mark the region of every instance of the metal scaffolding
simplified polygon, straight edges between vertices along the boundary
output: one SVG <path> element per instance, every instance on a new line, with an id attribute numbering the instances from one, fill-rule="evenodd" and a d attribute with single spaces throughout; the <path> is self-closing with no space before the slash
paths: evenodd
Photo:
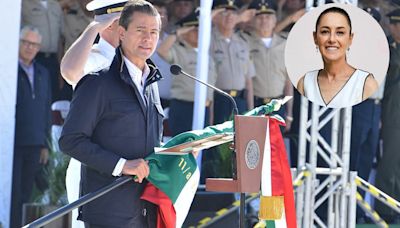
<path id="1" fill-rule="evenodd" d="M 336 109 L 331 109 L 312 104 L 306 98 L 302 97 L 301 99 L 298 166 L 297 170 L 300 176 L 305 168 L 311 173 L 305 175 L 304 184 L 297 187 L 296 196 L 296 201 L 297 223 L 299 227 L 307 228 L 316 227 L 342 228 L 355 227 L 356 213 L 356 197 L 357 187 L 355 183 L 356 172 L 349 172 L 350 156 L 350 148 L 351 126 L 352 108 Z M 306 10 L 308 11 L 315 7 L 325 4 L 325 0 L 306 0 Z M 331 124 L 331 135 L 329 138 L 320 134 L 321 129 L 329 124 Z M 358 0 L 336 0 L 335 3 L 344 3 L 357 5 Z M 309 116 L 309 105 L 311 110 Z"/>
<path id="2" fill-rule="evenodd" d="M 303 185 L 297 187 L 296 198 L 297 222 L 299 227 L 310 228 L 315 226 L 322 227 L 355 227 L 356 197 L 356 186 L 354 181 L 356 176 L 355 172 L 349 172 L 350 148 L 351 122 L 351 108 L 339 109 L 330 109 L 309 103 L 306 98 L 302 98 L 301 105 L 300 128 L 299 137 L 299 150 L 298 171 L 306 169 L 310 172 L 306 177 Z M 331 136 L 329 139 L 320 134 L 320 130 L 331 122 Z M 309 117 L 309 104 L 311 109 Z M 326 164 L 321 167 L 321 163 Z"/>

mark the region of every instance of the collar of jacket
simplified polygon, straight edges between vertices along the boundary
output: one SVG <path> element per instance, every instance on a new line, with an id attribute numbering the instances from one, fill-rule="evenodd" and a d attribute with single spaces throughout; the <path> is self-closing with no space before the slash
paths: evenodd
<path id="1" fill-rule="evenodd" d="M 116 48 L 116 53 L 115 58 L 113 64 L 117 64 L 115 65 L 120 67 L 118 67 L 122 80 L 124 81 L 130 85 L 134 85 L 130 75 L 129 74 L 128 70 L 124 62 L 122 48 L 119 46 L 120 47 Z M 145 88 L 153 83 L 163 79 L 163 78 L 159 70 L 155 64 L 149 59 L 147 59 L 146 62 L 150 70 L 150 72 L 146 80 L 144 87 Z"/>

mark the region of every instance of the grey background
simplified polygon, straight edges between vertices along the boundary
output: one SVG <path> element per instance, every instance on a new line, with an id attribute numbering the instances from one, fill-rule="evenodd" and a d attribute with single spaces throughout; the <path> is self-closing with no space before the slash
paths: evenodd
<path id="1" fill-rule="evenodd" d="M 353 42 L 347 55 L 348 63 L 356 68 L 364 70 L 373 74 L 380 85 L 383 81 L 389 64 L 389 46 L 385 35 L 379 24 L 368 13 L 357 7 L 352 5 L 333 3 L 335 4 L 327 4 L 313 9 L 302 17 L 294 26 L 289 34 L 285 50 L 285 64 L 291 81 L 296 88 L 298 80 L 309 71 L 323 68 L 322 56 L 316 50 L 316 46 L 313 39 L 313 34 L 317 17 L 324 9 L 335 6 L 345 9 L 350 16 L 352 24 L 352 33 L 354 33 Z"/>

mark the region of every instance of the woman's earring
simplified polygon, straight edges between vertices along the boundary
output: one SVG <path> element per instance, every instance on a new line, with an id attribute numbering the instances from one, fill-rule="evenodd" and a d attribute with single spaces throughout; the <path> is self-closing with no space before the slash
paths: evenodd
<path id="1" fill-rule="evenodd" d="M 347 51 L 349 52 L 350 51 L 350 47 L 348 47 Z"/>
<path id="2" fill-rule="evenodd" d="M 317 45 L 316 47 L 316 53 L 320 52 L 319 51 L 319 49 Z"/>

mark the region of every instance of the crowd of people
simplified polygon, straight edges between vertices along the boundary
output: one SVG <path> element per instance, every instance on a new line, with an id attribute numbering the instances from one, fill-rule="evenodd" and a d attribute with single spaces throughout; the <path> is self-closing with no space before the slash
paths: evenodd
<path id="1" fill-rule="evenodd" d="M 168 135 L 173 136 L 192 129 L 195 82 L 188 78 L 172 76 L 169 69 L 171 64 L 177 64 L 190 74 L 195 75 L 197 64 L 199 15 L 199 1 L 189 0 L 151 0 L 152 5 L 137 10 L 134 2 L 130 10 L 120 12 L 128 0 L 112 0 L 113 4 L 103 5 L 97 1 L 79 0 L 22 0 L 18 80 L 11 220 L 11 227 L 21 227 L 22 204 L 29 202 L 35 179 L 34 173 L 38 173 L 40 166 L 47 164 L 49 131 L 52 120 L 50 108 L 52 102 L 59 100 L 70 100 L 74 97 L 69 118 L 60 141 L 62 149 L 77 160 L 71 159 L 70 172 L 80 172 L 80 161 L 91 167 L 85 170 L 84 174 L 99 181 L 85 183 L 84 192 L 90 192 L 107 183 L 117 175 L 138 175 L 138 181 L 131 190 L 122 189 L 115 197 L 129 194 L 130 200 L 149 212 L 146 219 L 126 222 L 121 218 L 99 220 L 95 213 L 102 213 L 103 201 L 98 201 L 85 210 L 83 217 L 88 226 L 123 224 L 138 225 L 147 224 L 155 216 L 152 204 L 141 205 L 138 194 L 143 188 L 142 180 L 148 175 L 148 167 L 143 158 L 159 144 L 164 110 L 168 108 Z M 285 68 L 284 55 L 286 39 L 291 28 L 305 12 L 305 0 L 213 0 L 212 29 L 209 56 L 208 82 L 230 94 L 236 102 L 240 113 L 286 96 L 295 96 L 294 101 L 290 101 L 277 113 L 285 119 L 286 127 L 281 131 L 286 135 L 298 137 L 299 105 L 299 94 L 294 88 Z M 377 159 L 377 187 L 398 200 L 400 195 L 400 156 L 396 151 L 399 146 L 400 122 L 397 117 L 400 105 L 396 95 L 400 89 L 400 6 L 398 1 L 359 0 L 359 5 L 378 21 L 387 35 L 390 48 L 390 63 L 385 82 L 375 94 L 353 108 L 350 169 L 357 171 L 362 178 L 368 180 L 373 164 Z M 231 118 L 233 106 L 225 97 L 208 88 L 205 106 L 205 125 L 219 124 Z M 378 203 L 377 210 L 389 222 L 399 221 L 399 216 L 385 206 Z M 297 153 L 295 145 L 291 150 L 291 166 L 296 167 Z M 132 101 L 130 92 L 126 86 L 133 89 L 139 99 Z M 70 190 L 76 192 L 72 199 L 79 197 L 79 185 Z M 118 75 L 127 85 L 115 79 L 110 75 Z M 101 158 L 94 158 L 90 153 L 103 154 Z M 379 141 L 383 141 L 383 150 L 379 150 Z M 361 212 L 358 216 L 360 222 L 365 218 Z M 111 174 L 104 179 L 99 173 Z M 111 135 L 117 142 L 107 141 Z M 89 154 L 78 154 L 82 150 L 87 150 Z M 132 154 L 132 148 L 136 148 L 138 154 Z M 119 152 L 110 155 L 106 150 Z M 144 138 L 131 139 L 127 135 Z M 143 111 L 143 115 L 138 114 L 139 109 Z M 114 205 L 117 212 L 120 205 Z M 100 75 L 104 80 L 95 79 Z M 153 42 L 144 42 L 145 38 Z M 93 207 L 98 211 L 93 214 Z"/>

